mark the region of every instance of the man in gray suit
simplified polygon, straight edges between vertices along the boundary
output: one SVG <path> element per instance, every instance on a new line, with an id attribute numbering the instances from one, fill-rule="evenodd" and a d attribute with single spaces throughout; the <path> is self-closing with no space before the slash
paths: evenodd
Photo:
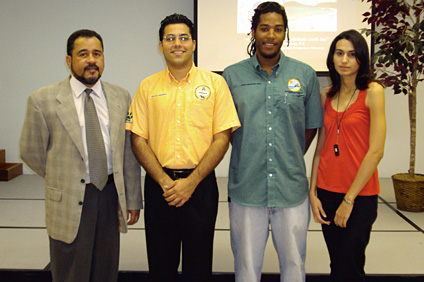
<path id="1" fill-rule="evenodd" d="M 21 159 L 34 171 L 45 179 L 46 189 L 45 196 L 46 224 L 50 242 L 51 266 L 53 281 L 94 282 L 117 281 L 119 257 L 119 231 L 126 232 L 128 225 L 137 223 L 142 206 L 140 176 L 140 167 L 132 154 L 130 136 L 125 131 L 126 115 L 131 102 L 131 97 L 127 91 L 117 86 L 100 80 L 104 67 L 103 42 L 100 35 L 90 30 L 80 30 L 73 33 L 68 40 L 66 61 L 72 75 L 63 81 L 42 88 L 29 96 L 26 116 L 20 140 Z"/>

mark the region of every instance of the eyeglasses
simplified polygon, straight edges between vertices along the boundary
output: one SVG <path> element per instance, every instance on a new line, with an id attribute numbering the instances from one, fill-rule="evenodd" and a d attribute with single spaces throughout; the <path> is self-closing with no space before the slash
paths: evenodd
<path id="1" fill-rule="evenodd" d="M 177 37 L 181 42 L 188 42 L 191 38 L 192 37 L 186 34 L 176 36 L 171 34 L 170 35 L 164 36 L 163 39 L 167 42 L 171 43 L 176 42 Z"/>

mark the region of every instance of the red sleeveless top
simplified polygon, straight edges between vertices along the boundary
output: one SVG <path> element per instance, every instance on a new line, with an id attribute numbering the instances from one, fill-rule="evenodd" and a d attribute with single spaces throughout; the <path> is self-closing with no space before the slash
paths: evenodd
<path id="1" fill-rule="evenodd" d="M 347 193 L 369 148 L 370 118 L 370 113 L 369 109 L 365 104 L 367 89 L 360 91 L 356 100 L 345 112 L 343 118 L 340 122 L 343 112 L 338 112 L 338 118 L 340 126 L 338 141 L 339 152 L 339 156 L 335 156 L 334 146 L 337 142 L 337 112 L 331 107 L 331 97 L 327 97 L 325 103 L 324 125 L 326 138 L 323 149 L 320 156 L 320 161 L 318 169 L 317 187 L 330 191 L 340 193 Z M 367 196 L 379 194 L 380 188 L 377 168 L 368 182 L 358 195 Z"/>

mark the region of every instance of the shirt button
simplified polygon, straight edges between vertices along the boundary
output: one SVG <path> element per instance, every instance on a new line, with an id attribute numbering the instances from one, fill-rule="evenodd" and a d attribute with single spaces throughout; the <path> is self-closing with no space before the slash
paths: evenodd
<path id="1" fill-rule="evenodd" d="M 269 174 L 269 177 L 272 178 L 273 176 L 273 174 Z"/>
<path id="2" fill-rule="evenodd" d="M 271 99 L 271 96 L 266 97 L 269 99 Z"/>
<path id="3" fill-rule="evenodd" d="M 177 123 L 180 123 L 180 120 L 177 120 Z"/>
<path id="4" fill-rule="evenodd" d="M 269 146 L 272 146 L 272 143 L 269 143 Z"/>
<path id="5" fill-rule="evenodd" d="M 271 162 L 274 160 L 270 159 L 268 160 Z"/>
<path id="6" fill-rule="evenodd" d="M 272 127 L 269 127 L 270 132 L 272 129 Z"/>
<path id="7" fill-rule="evenodd" d="M 178 104 L 178 107 L 180 107 L 180 104 Z"/>
<path id="8" fill-rule="evenodd" d="M 268 81 L 268 84 L 271 84 L 271 81 Z"/>
<path id="9" fill-rule="evenodd" d="M 177 158 L 180 158 L 180 155 L 177 155 Z"/>
<path id="10" fill-rule="evenodd" d="M 85 183 L 85 179 L 81 179 L 80 181 L 81 183 Z"/>
<path id="11" fill-rule="evenodd" d="M 83 205 L 83 203 L 84 202 L 80 201 L 79 200 L 78 205 L 82 206 L 80 205 Z"/>
<path id="12" fill-rule="evenodd" d="M 181 87 L 177 87 L 180 89 L 181 89 Z"/>
<path id="13" fill-rule="evenodd" d="M 180 141 L 180 138 L 177 138 L 177 141 Z"/>
<path id="14" fill-rule="evenodd" d="M 268 111 L 268 114 L 271 115 L 273 113 L 270 111 Z"/>

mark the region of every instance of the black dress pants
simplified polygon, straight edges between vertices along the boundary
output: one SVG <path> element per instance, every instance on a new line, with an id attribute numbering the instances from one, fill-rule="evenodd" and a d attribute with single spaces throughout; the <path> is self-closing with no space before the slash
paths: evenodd
<path id="1" fill-rule="evenodd" d="M 181 207 L 169 206 L 163 196 L 163 189 L 150 176 L 146 174 L 145 185 L 145 218 L 146 240 L 149 269 L 149 281 L 166 282 L 177 281 L 178 271 L 182 246 L 182 274 L 184 282 L 194 281 L 207 282 L 212 280 L 212 264 L 214 232 L 218 206 L 218 188 L 214 171 L 197 186 L 197 187 L 189 200 Z"/>
<path id="2" fill-rule="evenodd" d="M 120 240 L 118 214 L 118 198 L 114 182 L 112 181 L 101 191 L 94 187 L 87 185 L 85 193 L 80 224 L 76 239 L 70 244 L 55 240 L 49 237 L 50 245 L 51 269 L 53 282 L 116 282 L 118 277 L 119 253 L 119 246 Z"/>
<path id="3" fill-rule="evenodd" d="M 342 202 L 345 194 L 332 192 L 317 188 L 317 193 L 327 217 L 325 220 L 331 221 L 331 225 L 322 225 L 322 229 L 331 260 L 331 281 L 336 282 L 357 282 L 366 281 L 364 269 L 365 261 L 365 250 L 369 242 L 372 226 L 377 216 L 378 196 L 359 196 L 355 199 L 355 203 L 350 217 L 348 220 L 346 228 L 337 227 L 334 223 L 335 213 Z"/>

